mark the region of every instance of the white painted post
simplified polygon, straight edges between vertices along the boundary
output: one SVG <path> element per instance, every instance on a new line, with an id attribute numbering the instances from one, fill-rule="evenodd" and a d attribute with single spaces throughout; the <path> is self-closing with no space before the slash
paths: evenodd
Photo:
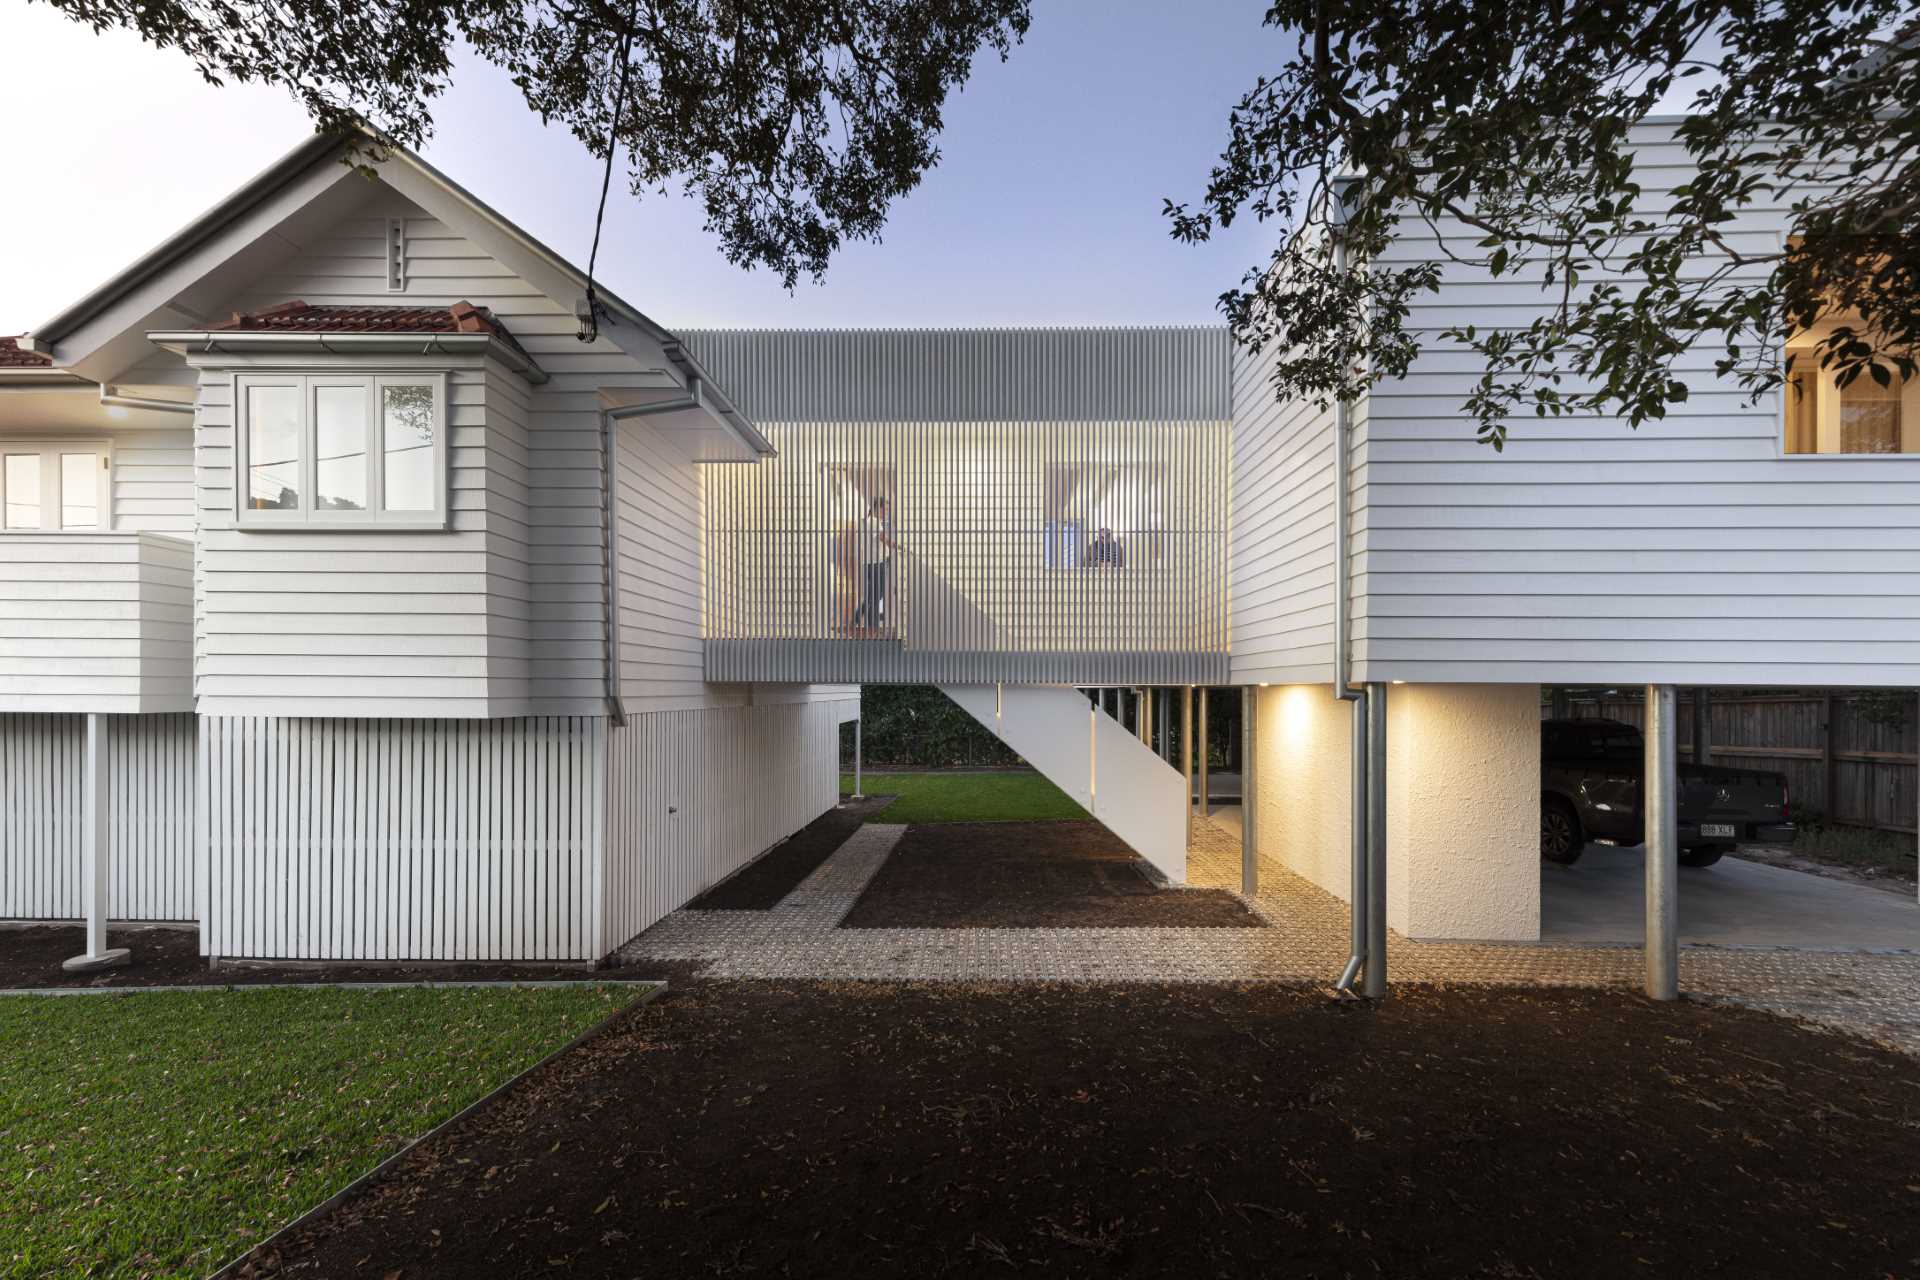
<path id="1" fill-rule="evenodd" d="M 1676 708 L 1675 686 L 1649 684 L 1646 689 L 1643 819 L 1645 834 L 1645 987 L 1648 998 L 1665 1001 L 1678 998 L 1677 891 L 1678 872 Z"/>
<path id="2" fill-rule="evenodd" d="M 97 713 L 86 715 L 86 740 L 84 754 L 82 836 L 83 886 L 87 941 L 86 952 L 63 961 L 63 970 L 85 972 L 123 966 L 130 961 L 129 949 L 106 947 L 110 881 L 109 808 L 110 799 L 107 748 L 107 721 Z"/>
<path id="3" fill-rule="evenodd" d="M 863 720 L 856 718 L 855 725 L 854 789 L 850 799 L 857 800 L 864 799 L 863 790 Z"/>

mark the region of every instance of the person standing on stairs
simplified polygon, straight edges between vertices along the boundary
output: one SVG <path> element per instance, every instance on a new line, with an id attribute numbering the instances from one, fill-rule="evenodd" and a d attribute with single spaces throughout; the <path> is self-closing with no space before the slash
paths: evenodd
<path id="1" fill-rule="evenodd" d="M 863 598 L 853 617 L 854 634 L 876 639 L 889 625 L 887 602 L 890 563 L 893 551 L 899 544 L 895 541 L 888 497 L 880 495 L 873 498 L 857 529 L 863 573 Z"/>

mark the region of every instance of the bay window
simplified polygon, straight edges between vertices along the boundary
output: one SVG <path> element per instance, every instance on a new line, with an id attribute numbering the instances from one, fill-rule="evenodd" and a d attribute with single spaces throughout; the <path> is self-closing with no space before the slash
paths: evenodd
<path id="1" fill-rule="evenodd" d="M 259 527 L 328 525 L 445 527 L 447 516 L 446 382 L 442 375 L 244 374 L 235 377 L 237 516 L 243 526 Z"/>
<path id="2" fill-rule="evenodd" d="M 112 528 L 110 450 L 105 442 L 82 441 L 16 440 L 0 437 L 0 531 L 104 531 Z"/>

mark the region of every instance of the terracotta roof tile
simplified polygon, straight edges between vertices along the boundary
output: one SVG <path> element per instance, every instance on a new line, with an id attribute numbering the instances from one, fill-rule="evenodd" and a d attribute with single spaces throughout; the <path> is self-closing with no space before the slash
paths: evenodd
<path id="1" fill-rule="evenodd" d="M 43 368 L 50 367 L 52 363 L 51 357 L 44 354 L 20 349 L 18 345 L 18 337 L 23 335 L 15 336 L 0 336 L 0 368 L 20 369 L 25 368 Z"/>
<path id="2" fill-rule="evenodd" d="M 209 330 L 243 332 L 287 332 L 321 334 L 362 333 L 397 334 L 420 333 L 490 333 L 524 355 L 525 351 L 510 332 L 488 309 L 461 300 L 448 307 L 413 307 L 396 305 L 316 306 L 297 299 L 247 313 L 233 313 L 229 320 L 208 326 Z"/>

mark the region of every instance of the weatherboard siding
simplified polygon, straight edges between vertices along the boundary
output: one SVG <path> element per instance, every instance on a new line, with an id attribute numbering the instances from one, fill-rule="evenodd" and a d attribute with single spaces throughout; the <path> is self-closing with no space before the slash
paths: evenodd
<path id="1" fill-rule="evenodd" d="M 1503 453 L 1478 445 L 1461 404 L 1478 374 L 1473 358 L 1439 336 L 1448 325 L 1472 323 L 1482 330 L 1525 325 L 1552 302 L 1536 283 L 1491 280 L 1479 271 L 1449 263 L 1440 290 L 1416 301 L 1408 320 L 1428 345 L 1404 378 L 1376 386 L 1356 454 L 1365 490 L 1356 531 L 1356 657 L 1362 678 L 1378 680 L 1913 686 L 1920 683 L 1920 457 L 1783 457 L 1780 392 L 1749 405 L 1738 387 L 1714 374 L 1712 347 L 1688 355 L 1678 371 L 1691 393 L 1664 418 L 1633 429 L 1615 417 L 1516 418 Z M 1662 126 L 1640 130 L 1637 178 L 1656 200 L 1692 171 Z M 1786 226 L 1784 209 L 1743 213 L 1732 229 L 1752 246 L 1776 245 Z M 1387 255 L 1395 261 L 1432 254 L 1433 240 L 1411 230 Z"/>
<path id="2" fill-rule="evenodd" d="M 1233 386 L 1233 478 L 1231 558 L 1232 683 L 1313 683 L 1332 679 L 1336 567 L 1335 409 L 1298 398 L 1280 399 L 1270 382 L 1280 349 L 1272 344 L 1257 353 L 1236 350 Z M 1352 411 L 1355 426 L 1364 429 L 1365 400 Z"/>
<path id="3" fill-rule="evenodd" d="M 129 532 L 10 532 L 0 536 L 0 712 L 72 712 L 131 713 L 191 710 L 191 612 L 192 544 L 175 536 Z"/>
<path id="4" fill-rule="evenodd" d="M 461 372 L 450 388 L 454 417 L 450 527 L 446 532 L 265 534 L 233 530 L 231 486 L 221 467 L 232 440 L 225 387 L 203 386 L 202 511 L 229 536 L 208 541 L 209 641 L 199 687 L 217 713 L 286 713 L 257 679 L 263 666 L 291 681 L 281 692 L 312 714 L 459 716 L 604 714 L 605 614 L 598 388 L 641 367 L 605 340 L 582 348 L 569 313 L 474 245 L 378 182 L 360 204 L 261 275 L 225 309 L 246 310 L 297 297 L 315 305 L 446 305 L 463 299 L 491 309 L 552 378 L 538 387 L 494 364 Z M 313 634 L 360 634 L 365 660 L 349 676 L 337 668 L 334 640 L 316 640 L 314 654 L 297 654 L 241 655 L 239 635 L 256 626 L 283 636 L 310 630 L 281 623 L 305 611 L 314 619 Z M 353 561 L 351 575 L 308 580 L 318 566 L 299 564 L 280 577 L 231 577 L 287 538 L 305 539 Z M 383 257 L 386 217 L 403 217 L 406 230 L 405 290 L 387 291 Z"/>

